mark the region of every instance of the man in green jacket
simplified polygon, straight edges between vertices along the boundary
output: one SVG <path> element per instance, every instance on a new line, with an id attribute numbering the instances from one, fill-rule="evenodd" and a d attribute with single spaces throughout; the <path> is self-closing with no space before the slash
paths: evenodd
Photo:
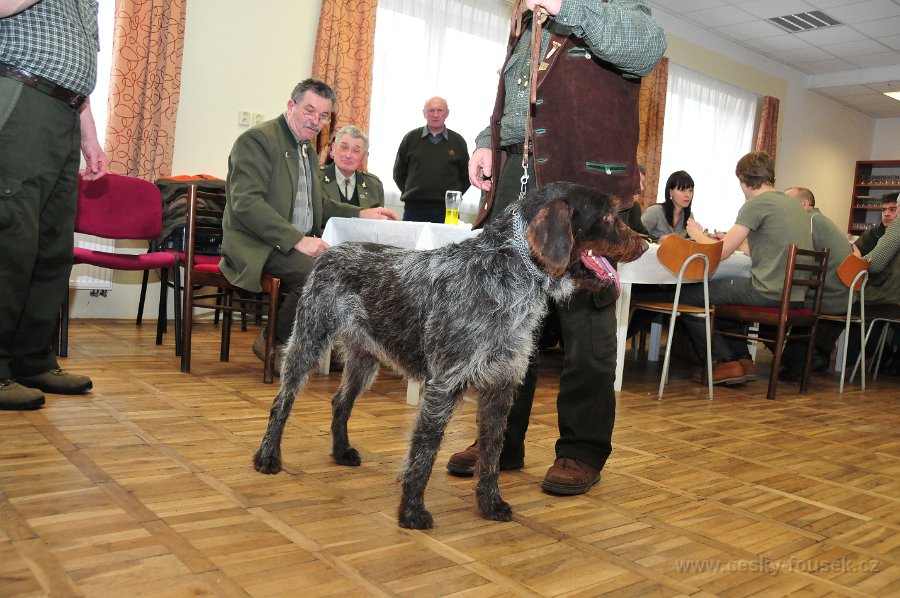
<path id="1" fill-rule="evenodd" d="M 307 78 L 294 88 L 284 113 L 277 118 L 250 129 L 237 138 L 230 155 L 226 184 L 227 202 L 223 218 L 223 235 L 221 269 L 226 278 L 234 285 L 252 292 L 261 292 L 260 279 L 263 272 L 279 278 L 285 299 L 279 311 L 276 329 L 276 370 L 280 365 L 280 348 L 289 338 L 303 285 L 314 264 L 315 258 L 330 246 L 319 237 L 329 216 L 396 219 L 394 212 L 379 207 L 364 209 L 349 204 L 323 203 L 317 153 L 310 143 L 330 120 L 336 106 L 335 92 L 322 81 Z M 261 333 L 254 343 L 254 353 L 261 358 L 265 340 Z"/>

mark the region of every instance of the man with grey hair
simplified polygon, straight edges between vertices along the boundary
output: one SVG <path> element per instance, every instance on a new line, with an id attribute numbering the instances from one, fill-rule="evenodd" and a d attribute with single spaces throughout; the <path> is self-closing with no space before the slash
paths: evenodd
<path id="1" fill-rule="evenodd" d="M 330 246 L 320 237 L 327 219 L 331 216 L 391 219 L 397 216 L 391 211 L 379 207 L 364 209 L 354 205 L 323 201 L 317 154 L 311 142 L 331 119 L 336 106 L 336 94 L 325 82 L 307 78 L 295 87 L 282 115 L 249 129 L 238 137 L 229 156 L 226 183 L 227 201 L 224 213 L 221 270 L 230 283 L 251 292 L 261 292 L 260 279 L 263 273 L 278 277 L 285 297 L 276 326 L 276 371 L 280 369 L 281 349 L 290 336 L 297 304 L 304 284 L 318 256 Z M 253 351 L 261 360 L 264 356 L 265 338 L 261 332 L 253 344 Z"/>
<path id="2" fill-rule="evenodd" d="M 335 133 L 330 148 L 330 154 L 333 161 L 321 170 L 323 198 L 327 201 L 349 204 L 363 208 L 380 207 L 384 205 L 384 194 L 383 185 L 379 178 L 372 174 L 359 169 L 368 156 L 369 140 L 367 135 L 356 126 L 348 125 L 341 128 Z M 395 213 L 394 219 L 400 219 Z"/>
<path id="3" fill-rule="evenodd" d="M 393 170 L 393 178 L 401 192 L 400 200 L 404 203 L 403 220 L 443 223 L 445 216 L 445 191 L 452 190 L 465 193 L 470 186 L 468 171 L 469 152 L 463 136 L 445 127 L 445 121 L 449 114 L 449 109 L 445 98 L 433 97 L 426 102 L 423 108 L 426 125 L 412 130 L 404 136 L 398 149 Z"/>

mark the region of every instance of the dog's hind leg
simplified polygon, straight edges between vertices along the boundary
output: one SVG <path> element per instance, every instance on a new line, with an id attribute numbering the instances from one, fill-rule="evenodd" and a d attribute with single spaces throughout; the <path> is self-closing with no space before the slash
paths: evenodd
<path id="1" fill-rule="evenodd" d="M 331 428 L 333 440 L 332 457 L 335 463 L 343 465 L 358 466 L 361 462 L 358 451 L 350 445 L 348 434 L 348 423 L 356 398 L 371 386 L 378 372 L 379 362 L 371 353 L 351 350 L 348 346 L 347 357 L 340 387 L 332 399 L 332 424 Z"/>
<path id="2" fill-rule="evenodd" d="M 261 473 L 274 474 L 281 471 L 281 442 L 283 431 L 292 408 L 296 396 L 306 383 L 310 373 L 317 365 L 326 348 L 330 345 L 333 334 L 320 322 L 309 316 L 313 309 L 307 309 L 305 300 L 299 307 L 292 334 L 283 358 L 281 377 L 281 388 L 272 405 L 266 431 L 253 460 L 255 469 Z"/>
<path id="3" fill-rule="evenodd" d="M 430 529 L 433 525 L 432 515 L 425 509 L 424 494 L 445 429 L 462 394 L 462 389 L 451 389 L 437 381 L 429 380 L 422 399 L 413 433 L 406 463 L 400 477 L 402 485 L 402 496 L 399 508 L 399 526 L 411 529 Z"/>
<path id="4" fill-rule="evenodd" d="M 496 389 L 488 389 L 481 392 L 478 408 L 478 435 L 479 457 L 476 467 L 477 483 L 476 496 L 483 518 L 498 521 L 510 521 L 512 517 L 512 510 L 509 504 L 502 500 L 498 487 L 499 460 L 507 419 L 512 403 L 514 391 L 509 386 Z"/>

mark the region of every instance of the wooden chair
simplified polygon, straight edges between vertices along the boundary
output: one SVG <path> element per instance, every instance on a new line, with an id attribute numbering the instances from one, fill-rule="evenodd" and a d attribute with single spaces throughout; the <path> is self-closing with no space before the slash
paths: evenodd
<path id="1" fill-rule="evenodd" d="M 220 361 L 228 361 L 229 356 L 232 316 L 234 312 L 257 314 L 266 307 L 268 316 L 266 337 L 264 376 L 264 383 L 272 383 L 274 374 L 275 330 L 280 290 L 280 279 L 264 274 L 260 282 L 263 292 L 269 296 L 265 300 L 247 299 L 239 301 L 237 307 L 233 303 L 233 295 L 241 289 L 231 285 L 222 273 L 217 263 L 201 262 L 197 260 L 195 241 L 199 234 L 221 234 L 221 220 L 212 218 L 200 225 L 198 219 L 218 215 L 208 212 L 198 205 L 197 199 L 227 201 L 223 194 L 200 190 L 195 184 L 189 188 L 186 220 L 184 278 L 184 312 L 181 371 L 189 373 L 191 360 L 193 307 L 199 307 L 214 310 L 222 313 Z M 214 287 L 217 292 L 202 294 L 194 292 L 201 287 Z"/>
<path id="2" fill-rule="evenodd" d="M 868 276 L 869 262 L 851 253 L 843 261 L 838 268 L 837 273 L 840 279 L 848 288 L 847 310 L 845 314 L 821 314 L 818 319 L 829 321 L 845 323 L 845 331 L 841 354 L 841 375 L 839 387 L 839 392 L 843 393 L 847 363 L 848 341 L 850 334 L 851 324 L 858 323 L 860 327 L 860 339 L 865 338 L 865 298 L 864 291 Z M 859 313 L 857 314 L 853 308 L 855 295 L 858 291 L 859 295 Z M 865 364 L 865 343 L 862 343 L 860 355 L 861 360 Z M 861 389 L 865 391 L 865 372 L 863 371 L 861 377 Z"/>
<path id="3" fill-rule="evenodd" d="M 713 399 L 711 343 L 711 332 L 714 309 L 709 306 L 708 281 L 720 264 L 723 244 L 721 241 L 708 244 L 698 243 L 673 234 L 665 238 L 657 252 L 657 259 L 669 270 L 678 277 L 673 302 L 647 302 L 637 301 L 632 304 L 632 311 L 641 310 L 670 315 L 669 331 L 662 373 L 657 398 L 661 401 L 668 378 L 670 358 L 676 320 L 679 315 L 701 318 L 706 320 L 706 355 L 708 383 L 708 398 Z M 685 282 L 702 282 L 704 289 L 704 307 L 680 305 L 681 285 Z"/>
<path id="4" fill-rule="evenodd" d="M 801 380 L 800 393 L 806 393 L 812 361 L 815 336 L 822 298 L 829 251 L 825 249 L 820 251 L 799 249 L 796 244 L 790 244 L 780 306 L 776 308 L 741 305 L 716 305 L 716 318 L 773 327 L 777 330 L 775 338 L 765 338 L 760 335 L 751 335 L 718 330 L 714 333 L 728 337 L 773 343 L 773 358 L 768 387 L 767 398 L 772 401 L 775 397 L 781 358 L 787 336 L 794 340 L 807 340 L 807 352 Z M 813 308 L 791 308 L 792 289 L 797 286 L 807 287 L 807 293 L 814 292 Z M 792 332 L 794 326 L 804 327 L 809 332 Z M 799 262 L 798 258 L 810 258 L 812 262 Z"/>
<path id="5" fill-rule="evenodd" d="M 151 252 L 135 255 L 127 253 L 107 252 L 81 247 L 74 247 L 73 264 L 88 264 L 113 270 L 144 271 L 146 277 L 149 271 L 159 269 L 161 282 L 158 311 L 156 344 L 161 345 L 167 321 L 167 281 L 169 271 L 173 272 L 173 284 L 175 291 L 175 301 L 176 351 L 178 347 L 180 313 L 180 285 L 177 261 L 171 254 L 155 251 L 155 245 L 162 229 L 162 209 L 159 189 L 154 184 L 143 179 L 110 173 L 94 181 L 79 180 L 75 231 L 103 238 L 121 240 L 142 240 L 149 241 Z M 68 301 L 64 301 L 61 310 L 57 353 L 61 356 L 67 356 L 68 332 Z"/>

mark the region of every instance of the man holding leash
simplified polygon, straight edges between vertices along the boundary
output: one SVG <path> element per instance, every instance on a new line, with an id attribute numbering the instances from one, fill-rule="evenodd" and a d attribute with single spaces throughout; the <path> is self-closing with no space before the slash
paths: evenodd
<path id="1" fill-rule="evenodd" d="M 640 187 L 636 151 L 638 140 L 638 98 L 640 78 L 651 73 L 667 47 L 666 35 L 642 0 L 525 0 L 529 12 L 521 13 L 521 0 L 516 0 L 509 46 L 490 126 L 479 135 L 469 166 L 470 181 L 484 192 L 476 227 L 497 216 L 525 190 L 564 180 L 588 185 L 620 200 L 620 210 L 629 210 Z M 557 401 L 559 436 L 556 445 L 556 459 L 541 485 L 546 492 L 569 495 L 586 493 L 597 481 L 609 455 L 615 416 L 614 385 L 616 353 L 615 288 L 603 294 L 576 293 L 566 305 L 557 305 L 565 354 Z M 524 466 L 524 442 L 537 380 L 536 354 L 517 393 L 507 423 L 499 468 L 515 470 Z M 451 457 L 446 467 L 455 474 L 472 475 L 479 451 L 476 444 Z M 532 27 L 541 34 L 537 56 L 532 51 Z"/>

